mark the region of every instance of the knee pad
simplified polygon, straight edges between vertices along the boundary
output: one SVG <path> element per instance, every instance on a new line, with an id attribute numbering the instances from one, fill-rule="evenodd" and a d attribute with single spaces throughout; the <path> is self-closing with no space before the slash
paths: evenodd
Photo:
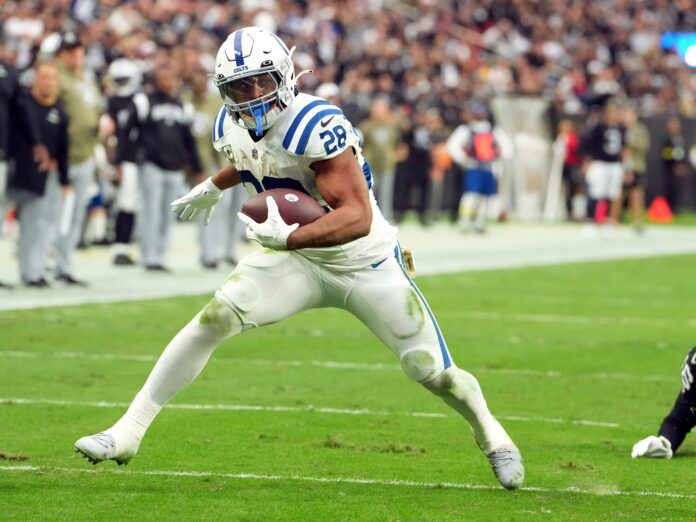
<path id="1" fill-rule="evenodd" d="M 437 357 L 430 351 L 423 348 L 415 348 L 404 353 L 401 357 L 401 364 L 404 371 L 409 378 L 419 383 L 424 384 L 434 379 L 441 374 L 444 369 L 441 359 Z"/>
<path id="2" fill-rule="evenodd" d="M 222 301 L 215 297 L 208 302 L 208 303 L 203 309 L 200 314 L 199 323 L 202 328 L 210 329 L 218 335 L 222 337 L 228 337 L 240 333 L 244 327 L 241 319 L 235 311 Z"/>

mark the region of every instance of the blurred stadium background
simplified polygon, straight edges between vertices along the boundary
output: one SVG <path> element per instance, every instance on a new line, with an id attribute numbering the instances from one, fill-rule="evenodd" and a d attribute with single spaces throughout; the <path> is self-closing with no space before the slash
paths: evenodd
<path id="1" fill-rule="evenodd" d="M 198 224 L 176 223 L 164 260 L 165 274 L 143 270 L 137 244 L 142 230 L 143 202 L 137 203 L 133 244 L 124 251 L 115 247 L 121 174 L 114 158 L 113 127 L 105 118 L 108 100 L 119 89 L 108 67 L 122 57 L 135 66 L 138 89 L 150 93 L 158 70 L 175 74 L 177 97 L 193 107 L 190 125 L 208 176 L 219 162 L 210 144 L 210 130 L 221 103 L 212 83 L 197 91 L 200 78 L 213 70 L 215 53 L 228 34 L 242 26 L 259 26 L 279 34 L 295 51 L 296 70 L 313 69 L 299 80 L 300 90 L 333 99 L 373 143 L 365 148 L 373 167 L 379 204 L 402 229 L 402 242 L 412 249 L 421 275 L 696 253 L 696 3 L 691 0 L 478 0 L 253 0 L 225 1 L 149 0 L 4 0 L 0 6 L 0 95 L 9 108 L 0 114 L 9 137 L 0 155 L 0 304 L 0 337 L 8 386 L 0 397 L 31 397 L 32 386 L 53 398 L 52 377 L 15 368 L 33 350 L 55 350 L 25 332 L 32 329 L 52 336 L 51 316 L 75 328 L 57 333 L 63 353 L 87 353 L 89 344 L 106 342 L 84 327 L 90 316 L 87 310 L 62 308 L 37 311 L 45 324 L 18 309 L 203 294 L 213 291 L 239 257 L 255 248 L 225 231 L 235 218 L 232 212 L 207 237 Z M 677 385 L 676 367 L 687 348 L 691 312 L 677 276 L 696 258 L 688 255 L 646 261 L 644 265 L 596 265 L 599 269 L 570 267 L 567 278 L 556 270 L 505 272 L 483 289 L 463 275 L 463 291 L 477 293 L 481 310 L 463 320 L 472 331 L 509 302 L 520 301 L 509 313 L 538 312 L 526 323 L 554 323 L 554 291 L 574 300 L 579 308 L 561 306 L 565 318 L 584 313 L 572 328 L 599 323 L 620 325 L 648 358 L 652 347 L 668 348 L 661 359 L 651 359 L 657 375 L 632 381 L 634 395 L 647 401 L 674 376 L 674 384 L 655 407 L 640 414 L 640 429 L 634 428 L 621 401 L 614 404 L 615 417 L 631 426 L 622 434 L 624 446 L 655 424 Z M 74 285 L 52 279 L 55 256 L 48 250 L 44 258 L 48 288 L 31 288 L 18 272 L 17 247 L 23 233 L 18 221 L 16 181 L 23 171 L 13 163 L 12 136 L 21 124 L 5 87 L 15 80 L 26 90 L 33 86 L 36 62 L 57 62 L 65 78 L 65 52 L 84 49 L 84 68 L 78 76 L 97 88 L 95 101 L 81 91 L 89 112 L 74 104 L 64 106 L 70 118 L 86 122 L 82 130 L 71 131 L 71 146 L 95 145 L 82 160 L 96 158 L 88 174 L 89 204 L 73 266 Z M 606 104 L 617 104 L 625 128 L 639 126 L 649 139 L 636 146 L 625 171 L 642 170 L 647 227 L 634 223 L 626 202 L 619 226 L 591 232 L 584 178 L 582 139 L 600 121 Z M 504 135 L 506 152 L 493 161 L 499 191 L 485 211 L 490 226 L 483 235 L 461 225 L 463 169 L 451 156 L 447 144 L 455 129 L 479 118 L 489 119 Z M 143 301 L 141 313 L 114 308 L 127 330 L 147 314 L 166 320 L 168 306 L 184 319 L 196 310 L 200 297 L 188 302 Z M 572 374 L 576 363 L 555 361 L 554 349 L 565 342 L 559 332 L 543 358 L 516 356 L 520 365 L 543 373 L 548 366 Z M 640 365 L 624 367 L 616 354 L 601 363 L 602 332 L 592 333 L 597 366 L 579 364 L 587 371 L 641 372 Z M 23 427 L 0 424 L 0 451 L 23 451 Z M 625 301 L 595 308 L 581 304 L 586 284 L 599 304 L 608 294 Z M 603 478 L 602 489 L 626 484 L 645 489 L 659 488 L 650 482 L 624 483 L 619 475 Z M 439 307 L 454 314 L 464 296 L 439 295 Z M 601 420 L 599 398 L 577 408 L 583 416 Z M 65 219 L 65 205 L 48 220 L 54 236 Z M 143 348 L 152 358 L 167 341 L 164 335 Z M 126 401 L 142 375 L 110 398 Z M 526 301 L 521 299 L 549 277 L 552 282 Z M 618 377 L 603 389 L 608 397 L 622 386 Z M 132 266 L 113 263 L 125 251 L 136 263 Z M 606 336 L 633 354 L 617 332 Z M 314 336 L 295 321 L 293 335 Z M 529 340 L 510 331 L 521 351 Z M 352 330 L 342 324 L 333 334 L 350 337 Z M 629 322 L 621 323 L 627 301 L 632 301 Z M 26 417 L 7 413 L 6 422 L 26 422 Z M 491 401 L 504 405 L 504 390 L 499 390 Z M 71 429 L 60 443 L 68 449 L 74 433 Z M 574 417 L 560 406 L 551 416 Z M 425 278 L 436 294 L 441 280 Z M 492 350 L 493 365 L 508 357 Z M 7 428 L 18 430 L 1 447 Z M 396 138 L 379 142 L 380 129 Z M 102 346 L 106 359 L 119 348 Z M 192 170 L 187 173 L 187 185 L 198 182 Z M 563 497 L 548 502 L 563 510 Z M 594 491 L 591 478 L 579 485 Z M 86 376 L 91 371 L 84 361 L 79 368 Z M 687 516 L 676 507 L 676 496 L 673 517 Z M 485 368 L 485 353 L 474 362 Z M 462 323 L 446 319 L 453 331 Z M 56 366 L 57 376 L 70 370 Z M 306 357 L 320 357 L 318 348 Z"/>

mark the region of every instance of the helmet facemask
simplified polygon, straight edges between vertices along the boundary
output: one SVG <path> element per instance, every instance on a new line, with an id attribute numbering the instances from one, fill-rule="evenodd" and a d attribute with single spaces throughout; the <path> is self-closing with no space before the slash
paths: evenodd
<path id="1" fill-rule="evenodd" d="M 283 110 L 291 102 L 293 97 L 290 93 L 282 71 L 288 72 L 288 63 L 282 63 L 278 69 L 272 66 L 265 70 L 257 71 L 247 76 L 227 78 L 215 81 L 229 113 L 239 125 L 255 132 L 256 136 L 260 137 L 277 119 Z"/>
<path id="2" fill-rule="evenodd" d="M 118 96 L 124 97 L 129 96 L 135 93 L 137 89 L 137 82 L 134 78 L 126 76 L 121 76 L 117 77 L 113 77 L 111 80 L 112 86 L 113 84 L 114 93 Z"/>

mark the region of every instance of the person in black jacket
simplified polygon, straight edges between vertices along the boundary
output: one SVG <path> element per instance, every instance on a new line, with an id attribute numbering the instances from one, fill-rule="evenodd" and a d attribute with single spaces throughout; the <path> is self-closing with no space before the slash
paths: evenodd
<path id="1" fill-rule="evenodd" d="M 37 122 L 29 107 L 28 95 L 24 92 L 19 83 L 16 70 L 0 56 L 0 230 L 3 223 L 6 210 L 7 200 L 5 196 L 8 179 L 8 153 L 9 137 L 12 132 L 21 132 L 32 145 L 32 152 L 40 167 L 44 171 L 48 168 L 49 158 L 46 149 L 41 143 Z M 0 288 L 8 288 L 6 284 L 0 282 Z"/>
<path id="2" fill-rule="evenodd" d="M 50 63 L 41 63 L 36 66 L 34 84 L 28 99 L 28 107 L 37 123 L 40 139 L 45 145 L 50 159 L 47 171 L 41 170 L 41 165 L 36 161 L 32 139 L 20 133 L 11 134 L 9 144 L 12 172 L 9 194 L 16 206 L 20 227 L 18 255 L 20 278 L 26 286 L 45 287 L 49 285 L 45 278 L 45 267 L 49 246 L 55 232 L 59 214 L 62 186 L 64 191 L 70 190 L 68 178 L 68 116 L 57 104 L 59 80 L 57 67 Z"/>
<path id="3" fill-rule="evenodd" d="M 196 176 L 202 176 L 202 168 L 195 140 L 191 128 L 193 117 L 193 107 L 185 106 L 175 94 L 179 80 L 171 69 L 157 69 L 154 79 L 154 92 L 150 94 L 138 93 L 133 98 L 134 110 L 127 124 L 119 129 L 117 163 L 128 160 L 128 136 L 136 128 L 145 162 L 140 171 L 140 183 L 143 205 L 140 217 L 140 237 L 143 260 L 146 270 L 167 271 L 163 263 L 168 244 L 169 233 L 174 217 L 170 209 L 170 202 L 177 198 L 185 188 L 184 169 L 190 168 Z"/>

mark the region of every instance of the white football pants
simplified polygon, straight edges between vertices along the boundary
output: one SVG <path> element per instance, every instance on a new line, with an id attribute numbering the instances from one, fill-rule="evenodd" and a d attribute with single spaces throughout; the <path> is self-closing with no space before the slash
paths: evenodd
<path id="1" fill-rule="evenodd" d="M 430 381 L 451 365 L 451 358 L 443 337 L 432 313 L 425 300 L 403 267 L 400 250 L 397 246 L 394 255 L 356 272 L 332 272 L 294 252 L 278 252 L 267 249 L 245 257 L 214 295 L 235 311 L 241 319 L 245 330 L 251 328 L 275 323 L 304 310 L 323 307 L 333 307 L 345 309 L 362 321 L 401 361 L 408 376 L 421 383 Z M 418 357 L 404 357 L 414 350 L 418 352 Z"/>

